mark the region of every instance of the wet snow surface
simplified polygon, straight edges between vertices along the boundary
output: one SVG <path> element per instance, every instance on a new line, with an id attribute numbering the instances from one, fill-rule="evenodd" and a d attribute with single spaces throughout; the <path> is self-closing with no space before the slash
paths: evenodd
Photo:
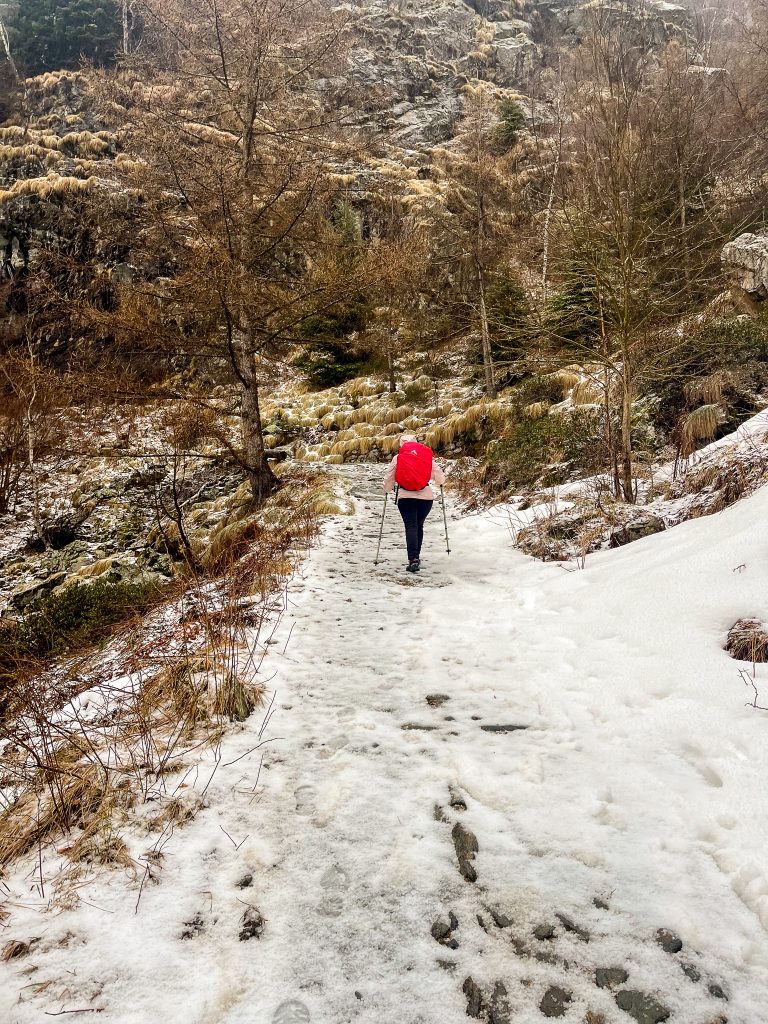
<path id="1" fill-rule="evenodd" d="M 48 885 L 41 898 L 31 861 L 1 882 L 10 912 L 1 939 L 31 942 L 30 954 L 0 965 L 0 1021 L 30 1024 L 62 1010 L 101 1010 L 98 1019 L 123 1024 L 390 1024 L 461 1024 L 470 1010 L 495 1023 L 535 1024 L 553 1009 L 567 1021 L 632 1022 L 628 1007 L 658 1005 L 674 1024 L 762 1024 L 768 1004 L 768 824 L 765 813 L 768 715 L 745 704 L 753 696 L 721 646 L 727 628 L 742 614 L 765 618 L 768 589 L 768 488 L 716 516 L 700 519 L 616 551 L 591 555 L 583 571 L 536 563 L 513 549 L 505 516 L 450 517 L 452 555 L 446 555 L 439 506 L 428 519 L 422 574 L 407 576 L 399 515 L 389 506 L 379 567 L 373 565 L 381 506 L 380 466 L 336 469 L 356 500 L 357 515 L 333 520 L 290 592 L 290 606 L 271 649 L 275 705 L 266 746 L 254 752 L 263 716 L 258 713 L 226 741 L 218 770 L 205 763 L 186 785 L 205 794 L 206 807 L 164 843 L 162 867 L 138 895 L 142 876 L 100 869 L 73 895 L 56 875 L 56 850 L 43 852 Z M 156 841 L 135 827 L 125 837 L 137 858 Z M 668 953 L 656 939 L 660 927 L 674 931 L 683 949 Z M 768 666 L 757 666 L 759 702 L 768 704 Z M 598 988 L 595 971 L 621 970 Z"/>

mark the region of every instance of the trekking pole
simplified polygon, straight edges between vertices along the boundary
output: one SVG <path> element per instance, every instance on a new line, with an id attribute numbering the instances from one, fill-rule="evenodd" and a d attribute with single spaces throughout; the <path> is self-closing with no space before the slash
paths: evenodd
<path id="1" fill-rule="evenodd" d="M 380 530 L 378 540 L 376 556 L 374 561 L 374 565 L 378 564 L 381 543 L 383 532 L 384 520 L 388 497 L 388 491 L 385 495 L 385 499 L 382 513 Z"/>
<path id="2" fill-rule="evenodd" d="M 447 554 L 450 554 L 449 540 L 448 535 L 447 518 L 445 504 L 445 499 L 444 495 L 443 486 L 441 485 L 440 489 L 443 513 L 444 520 L 445 534 L 446 548 Z"/>

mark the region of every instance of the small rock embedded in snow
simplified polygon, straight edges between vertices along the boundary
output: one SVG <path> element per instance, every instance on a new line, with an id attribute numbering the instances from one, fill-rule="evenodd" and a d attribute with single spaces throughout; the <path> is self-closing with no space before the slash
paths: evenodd
<path id="1" fill-rule="evenodd" d="M 242 876 L 236 884 L 238 888 L 243 889 L 252 886 L 253 882 L 253 874 L 249 872 Z"/>
<path id="2" fill-rule="evenodd" d="M 509 927 L 513 924 L 512 919 L 502 912 L 490 909 L 490 913 L 493 920 L 497 927 L 501 929 Z"/>
<path id="3" fill-rule="evenodd" d="M 452 933 L 458 926 L 458 920 L 453 912 L 451 912 L 448 923 L 439 919 L 432 925 L 431 930 L 432 937 L 441 944 L 451 949 L 458 949 L 458 941 L 452 938 Z"/>
<path id="4" fill-rule="evenodd" d="M 516 724 L 508 724 L 504 725 L 493 724 L 489 725 L 481 725 L 481 730 L 488 733 L 500 734 L 504 734 L 513 732 L 526 730 L 528 726 Z"/>
<path id="5" fill-rule="evenodd" d="M 548 1018 L 555 1018 L 564 1016 L 568 1005 L 572 999 L 572 993 L 558 986 L 551 986 L 547 990 L 542 999 L 539 1007 L 543 1015 Z"/>
<path id="6" fill-rule="evenodd" d="M 585 942 L 589 942 L 590 938 L 589 932 L 582 928 L 565 915 L 557 912 L 556 916 L 566 931 L 575 934 L 580 939 Z"/>
<path id="7" fill-rule="evenodd" d="M 623 984 L 628 980 L 628 972 L 622 968 L 598 968 L 595 972 L 595 981 L 598 988 L 612 988 L 615 986 Z"/>
<path id="8" fill-rule="evenodd" d="M 429 706 L 435 708 L 441 707 L 444 703 L 450 699 L 449 695 L 439 694 L 429 694 L 426 696 L 426 700 Z"/>
<path id="9" fill-rule="evenodd" d="M 473 882 L 477 881 L 477 873 L 472 863 L 475 855 L 479 850 L 478 842 L 474 834 L 460 823 L 456 822 L 452 831 L 452 835 L 461 875 L 468 881 Z"/>
<path id="10" fill-rule="evenodd" d="M 680 951 L 683 947 L 683 941 L 672 931 L 665 928 L 659 928 L 656 933 L 656 941 L 666 953 L 674 954 Z"/>
<path id="11" fill-rule="evenodd" d="M 240 941 L 247 941 L 253 938 L 259 939 L 263 932 L 265 924 L 264 919 L 256 907 L 248 907 L 244 913 L 241 922 L 241 928 L 239 934 Z"/>
<path id="12" fill-rule="evenodd" d="M 481 1018 L 482 1006 L 482 994 L 480 989 L 471 977 L 467 977 L 463 984 L 463 991 L 467 999 L 467 1007 L 466 1012 L 467 1016 L 476 1019 Z"/>
<path id="13" fill-rule="evenodd" d="M 681 968 L 683 972 L 692 982 L 696 983 L 701 980 L 701 973 L 695 965 L 689 964 L 682 964 Z"/>
<path id="14" fill-rule="evenodd" d="M 626 1012 L 639 1024 L 659 1024 L 669 1019 L 670 1012 L 652 997 L 639 991 L 623 990 L 615 996 L 618 1007 Z"/>
<path id="15" fill-rule="evenodd" d="M 535 938 L 540 941 L 553 940 L 556 936 L 556 932 L 554 926 L 550 925 L 540 925 L 535 928 L 533 933 Z"/>
<path id="16" fill-rule="evenodd" d="M 715 998 L 722 999 L 727 1001 L 728 998 L 721 986 L 715 983 L 713 983 L 708 986 L 708 990 L 709 994 Z"/>
<path id="17" fill-rule="evenodd" d="M 502 982 L 496 982 L 491 998 L 489 1010 L 489 1024 L 510 1024 L 511 1018 L 511 1010 L 508 998 L 507 990 Z"/>

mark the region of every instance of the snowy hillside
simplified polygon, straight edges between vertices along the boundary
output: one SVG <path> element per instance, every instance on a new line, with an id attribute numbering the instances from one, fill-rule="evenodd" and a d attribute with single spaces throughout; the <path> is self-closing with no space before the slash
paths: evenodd
<path id="1" fill-rule="evenodd" d="M 68 887 L 55 849 L 43 849 L 2 882 L 10 911 L 2 937 L 19 945 L 0 973 L 0 1021 L 36 1024 L 47 1014 L 91 1015 L 114 1024 L 237 1024 L 384 1024 L 457 1024 L 470 1018 L 527 1024 L 551 1017 L 592 1024 L 642 1022 L 762 1024 L 768 1002 L 768 834 L 762 789 L 768 765 L 766 713 L 748 704 L 768 704 L 767 669 L 757 665 L 754 692 L 722 646 L 729 627 L 741 616 L 766 618 L 768 487 L 725 510 L 613 551 L 591 554 L 584 570 L 533 561 L 512 548 L 507 518 L 499 512 L 449 520 L 452 554 L 445 553 L 438 509 L 428 521 L 424 568 L 417 578 L 404 576 L 399 517 L 389 507 L 380 566 L 372 566 L 382 503 L 378 466 L 333 467 L 355 501 L 355 515 L 334 519 L 289 593 L 290 606 L 272 646 L 274 710 L 266 723 L 258 712 L 224 743 L 220 764 L 178 776 L 180 800 L 204 808 L 160 842 L 137 825 L 125 836 L 134 859 L 133 875 L 102 869 Z M 48 882 L 43 893 L 34 882 L 41 867 Z"/>

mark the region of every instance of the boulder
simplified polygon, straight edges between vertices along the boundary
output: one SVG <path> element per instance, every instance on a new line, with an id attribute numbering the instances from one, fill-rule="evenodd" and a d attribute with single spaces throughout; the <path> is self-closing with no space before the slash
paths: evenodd
<path id="1" fill-rule="evenodd" d="M 51 591 L 66 579 L 66 572 L 58 572 L 41 581 L 39 580 L 15 589 L 10 597 L 10 605 L 18 611 L 23 611 L 43 595 Z"/>
<path id="2" fill-rule="evenodd" d="M 648 536 L 664 531 L 666 527 L 663 520 L 656 516 L 648 515 L 625 524 L 615 530 L 611 534 L 609 544 L 611 548 L 616 548 Z"/>
<path id="3" fill-rule="evenodd" d="M 764 234 L 743 233 L 734 240 L 726 244 L 722 251 L 721 258 L 724 267 L 731 277 L 735 285 L 748 295 L 753 300 L 762 301 L 768 298 L 768 233 Z"/>

